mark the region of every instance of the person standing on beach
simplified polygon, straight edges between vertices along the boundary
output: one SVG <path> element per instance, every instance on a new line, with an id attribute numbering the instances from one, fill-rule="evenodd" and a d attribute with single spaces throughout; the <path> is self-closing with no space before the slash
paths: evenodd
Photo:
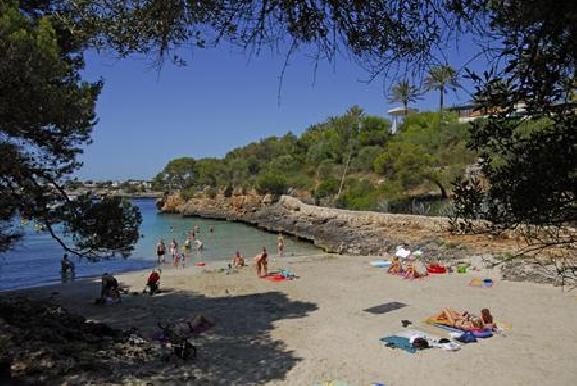
<path id="1" fill-rule="evenodd" d="M 180 259 L 181 257 L 179 252 L 177 250 L 176 252 L 173 259 L 174 268 L 177 269 L 179 268 Z"/>
<path id="2" fill-rule="evenodd" d="M 185 241 L 183 245 L 183 257 L 182 255 L 183 269 L 185 264 L 185 259 L 190 255 L 191 249 L 191 240 L 189 236 Z"/>
<path id="3" fill-rule="evenodd" d="M 175 257 L 175 255 L 178 251 L 178 243 L 174 237 L 170 244 L 170 251 L 173 261 Z"/>
<path id="4" fill-rule="evenodd" d="M 256 266 L 257 276 L 259 277 L 263 277 L 267 275 L 267 259 L 268 255 L 265 247 L 263 247 L 262 251 L 259 255 L 255 256 Z"/>
<path id="5" fill-rule="evenodd" d="M 197 254 L 200 254 L 203 250 L 203 244 L 201 240 L 196 240 L 195 242 L 197 250 Z"/>
<path id="6" fill-rule="evenodd" d="M 214 233 L 215 229 L 214 225 L 211 225 L 209 229 L 210 233 Z"/>
<path id="7" fill-rule="evenodd" d="M 165 259 L 166 247 L 163 239 L 160 239 L 156 246 L 157 260 L 157 264 L 160 264 L 165 262 Z"/>
<path id="8" fill-rule="evenodd" d="M 278 253 L 279 257 L 283 257 L 284 255 L 284 239 L 282 233 L 280 233 L 278 237 L 277 242 Z"/>

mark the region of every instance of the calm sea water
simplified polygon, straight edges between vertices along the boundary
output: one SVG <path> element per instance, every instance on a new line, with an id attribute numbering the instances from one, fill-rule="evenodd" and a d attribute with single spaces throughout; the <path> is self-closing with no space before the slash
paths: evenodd
<path id="1" fill-rule="evenodd" d="M 157 215 L 154 199 L 144 199 L 133 201 L 141 210 L 143 221 L 141 228 L 141 237 L 131 257 L 125 259 L 120 257 L 98 262 L 90 262 L 72 257 L 76 266 L 76 278 L 99 275 L 105 272 L 117 273 L 154 267 L 156 259 L 155 246 L 161 236 L 167 245 L 174 238 L 182 246 L 188 232 L 197 224 L 200 228 L 197 238 L 203 242 L 203 253 L 192 252 L 191 262 L 223 260 L 230 259 L 237 249 L 246 257 L 255 256 L 264 245 L 272 256 L 276 253 L 276 245 L 277 235 L 264 232 L 244 224 L 222 221 L 192 218 L 184 219 L 177 215 Z M 61 281 L 60 268 L 60 261 L 64 253 L 63 249 L 46 233 L 37 233 L 31 225 L 25 227 L 25 237 L 13 250 L 0 254 L 0 291 L 5 290 L 38 286 Z M 298 241 L 285 236 L 285 255 L 302 255 L 320 252 L 312 244 Z M 214 226 L 214 233 L 209 232 L 210 226 Z"/>

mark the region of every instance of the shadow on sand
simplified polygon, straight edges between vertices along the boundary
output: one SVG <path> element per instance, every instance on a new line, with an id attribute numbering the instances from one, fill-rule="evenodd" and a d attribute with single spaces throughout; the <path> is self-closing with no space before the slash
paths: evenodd
<path id="1" fill-rule="evenodd" d="M 143 294 L 135 295 L 124 295 L 122 303 L 108 306 L 104 305 L 78 304 L 78 295 L 73 299 L 53 293 L 53 300 L 70 310 L 81 314 L 87 318 L 106 323 L 113 327 L 126 329 L 136 327 L 144 337 L 149 338 L 156 329 L 156 323 L 185 319 L 189 320 L 196 315 L 201 314 L 216 323 L 215 327 L 195 340 L 199 357 L 185 361 L 172 356 L 169 361 L 155 360 L 141 363 L 137 370 L 117 368 L 108 377 L 108 381 L 119 381 L 123 378 L 131 376 L 156 383 L 206 382 L 212 384 L 251 384 L 283 379 L 287 373 L 300 359 L 287 349 L 284 343 L 271 337 L 274 323 L 282 320 L 303 318 L 319 308 L 315 303 L 290 300 L 285 293 L 270 292 L 241 295 L 227 295 L 220 297 L 208 297 L 201 294 L 166 289 L 164 293 L 153 296 Z M 93 294 L 98 292 L 100 284 L 84 282 L 81 293 Z"/>

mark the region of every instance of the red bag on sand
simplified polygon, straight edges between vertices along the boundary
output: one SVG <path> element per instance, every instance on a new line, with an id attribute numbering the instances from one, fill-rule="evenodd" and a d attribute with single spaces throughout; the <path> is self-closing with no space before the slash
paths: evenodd
<path id="1" fill-rule="evenodd" d="M 431 274 L 443 274 L 447 273 L 447 269 L 444 267 L 437 264 L 431 264 L 427 266 L 427 272 Z"/>
<path id="2" fill-rule="evenodd" d="M 281 274 L 268 274 L 270 275 L 263 276 L 263 278 L 274 282 L 278 282 L 288 280 Z"/>
<path id="3" fill-rule="evenodd" d="M 202 262 L 198 262 L 193 265 L 198 266 L 200 267 L 201 266 L 206 266 L 206 263 Z"/>

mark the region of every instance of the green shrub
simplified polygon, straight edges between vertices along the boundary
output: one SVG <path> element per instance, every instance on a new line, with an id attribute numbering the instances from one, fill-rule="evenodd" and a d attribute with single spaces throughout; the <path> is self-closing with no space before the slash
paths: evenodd
<path id="1" fill-rule="evenodd" d="M 262 194 L 269 193 L 281 195 L 286 193 L 288 189 L 288 185 L 287 178 L 283 175 L 276 173 L 268 172 L 261 175 L 257 178 L 256 187 L 258 192 Z"/>

